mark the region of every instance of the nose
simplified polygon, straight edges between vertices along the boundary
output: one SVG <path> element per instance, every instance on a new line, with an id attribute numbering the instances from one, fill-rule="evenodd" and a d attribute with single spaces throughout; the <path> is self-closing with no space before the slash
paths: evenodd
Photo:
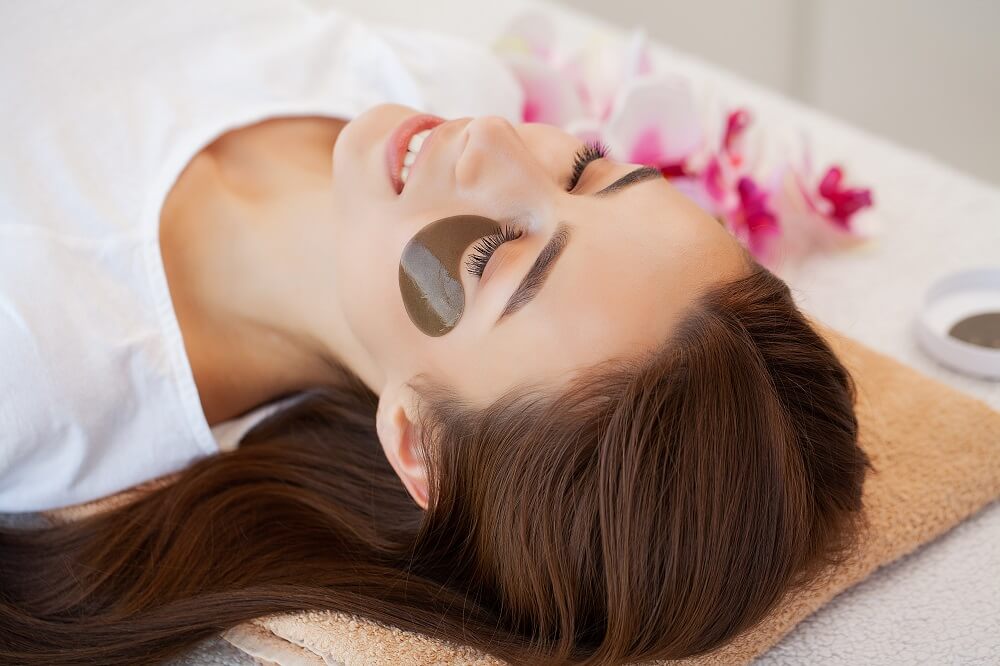
<path id="1" fill-rule="evenodd" d="M 500 116 L 483 116 L 475 118 L 467 124 L 465 131 L 465 146 L 456 165 L 456 181 L 459 186 L 465 188 L 473 188 L 481 185 L 487 181 L 496 182 L 497 177 L 502 178 L 523 169 L 523 165 L 528 161 L 527 150 L 513 125 L 506 119 Z"/>

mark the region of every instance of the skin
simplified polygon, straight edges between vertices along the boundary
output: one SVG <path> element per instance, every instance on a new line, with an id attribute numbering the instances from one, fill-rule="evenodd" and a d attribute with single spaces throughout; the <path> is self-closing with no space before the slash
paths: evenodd
<path id="1" fill-rule="evenodd" d="M 593 194 L 640 165 L 601 159 L 589 164 L 573 193 L 565 191 L 580 140 L 546 124 L 512 124 L 500 117 L 454 118 L 437 128 L 398 196 L 389 179 L 383 151 L 389 134 L 416 109 L 384 103 L 348 121 L 317 117 L 275 118 L 225 134 L 193 158 L 169 194 L 161 214 L 161 250 L 174 305 L 205 413 L 211 425 L 284 395 L 335 380 L 326 359 L 338 359 L 352 369 L 379 397 L 377 428 L 384 452 L 417 504 L 426 508 L 426 476 L 414 453 L 420 436 L 411 425 L 417 401 L 405 383 L 422 372 L 457 389 L 470 403 L 485 406 L 511 386 L 529 384 L 556 387 L 587 365 L 654 347 L 669 334 L 684 306 L 705 286 L 741 274 L 739 245 L 723 226 L 663 179 L 649 180 L 602 198 Z M 482 279 L 461 270 L 466 302 L 460 322 L 444 336 L 427 336 L 407 317 L 397 276 L 403 247 L 422 229 L 440 218 L 465 214 L 519 221 L 528 232 L 496 250 Z M 535 300 L 494 325 L 505 303 L 561 220 L 573 224 L 571 239 Z"/>

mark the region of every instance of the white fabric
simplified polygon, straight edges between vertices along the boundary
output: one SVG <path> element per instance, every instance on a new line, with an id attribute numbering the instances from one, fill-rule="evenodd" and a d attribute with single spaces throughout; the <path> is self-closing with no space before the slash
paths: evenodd
<path id="1" fill-rule="evenodd" d="M 4 141 L 0 172 L 0 512 L 38 511 L 94 499 L 184 467 L 199 458 L 233 446 L 249 426 L 276 406 L 266 405 L 250 415 L 210 429 L 204 416 L 167 287 L 158 242 L 159 211 L 166 194 L 185 165 L 203 147 L 227 130 L 277 115 L 324 115 L 348 119 L 379 102 L 398 102 L 447 117 L 492 114 L 519 119 L 521 93 L 513 77 L 487 51 L 451 37 L 384 28 L 287 0 L 88 2 L 31 1 L 0 8 L 4 37 L 0 42 L 0 92 Z"/>

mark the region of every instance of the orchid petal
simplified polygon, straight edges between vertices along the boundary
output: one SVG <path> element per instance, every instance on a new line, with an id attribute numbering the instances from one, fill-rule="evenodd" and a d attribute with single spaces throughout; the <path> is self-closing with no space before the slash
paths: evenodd
<path id="1" fill-rule="evenodd" d="M 685 176 L 673 179 L 670 182 L 675 188 L 690 199 L 697 205 L 711 215 L 719 215 L 721 211 L 712 196 L 708 193 L 704 179 L 696 177 Z"/>
<path id="2" fill-rule="evenodd" d="M 621 74 L 623 79 L 630 79 L 653 74 L 653 61 L 648 46 L 647 36 L 642 28 L 637 28 L 632 31 L 625 47 Z"/>
<path id="3" fill-rule="evenodd" d="M 740 201 L 739 207 L 733 214 L 731 219 L 740 237 L 754 256 L 760 260 L 770 260 L 777 240 L 782 232 L 777 217 L 769 205 L 770 192 L 758 186 L 752 178 L 744 176 L 738 180 L 737 189 Z"/>
<path id="4" fill-rule="evenodd" d="M 793 170 L 796 185 L 808 212 L 813 216 L 822 219 L 831 227 L 849 236 L 862 237 L 866 235 L 858 227 L 855 221 L 858 214 L 862 211 L 873 206 L 873 198 L 870 188 L 851 188 L 843 186 L 844 174 L 843 169 L 836 165 L 829 167 L 822 177 L 817 179 L 812 170 L 812 157 L 808 142 L 804 146 L 801 167 Z"/>
<path id="5" fill-rule="evenodd" d="M 571 79 L 580 96 L 581 102 L 590 116 L 600 119 L 605 119 L 610 111 L 612 101 L 622 81 L 616 57 L 608 52 L 614 49 L 605 43 L 607 37 L 594 35 L 583 47 L 567 57 L 560 68 L 563 74 Z"/>
<path id="6" fill-rule="evenodd" d="M 575 91 L 581 108 L 581 113 L 594 117 L 601 117 L 602 109 L 609 103 L 606 99 L 607 95 L 600 90 L 600 85 L 586 71 L 587 67 L 582 54 L 576 54 L 567 58 L 559 68 L 559 72 Z"/>
<path id="7" fill-rule="evenodd" d="M 713 157 L 709 162 L 703 172 L 703 178 L 705 185 L 706 191 L 713 201 L 720 203 L 724 201 L 726 197 L 726 182 L 722 170 L 721 163 L 717 158 Z"/>
<path id="8" fill-rule="evenodd" d="M 845 228 L 849 227 L 850 219 L 858 210 L 872 205 L 872 197 L 869 189 L 842 187 L 843 173 L 841 167 L 831 166 L 821 180 L 818 189 L 818 194 L 830 203 L 830 211 L 828 217 L 837 225 Z"/>
<path id="9" fill-rule="evenodd" d="M 582 109 L 577 95 L 571 84 L 553 66 L 528 58 L 512 55 L 505 59 L 524 90 L 524 105 L 522 109 L 522 121 L 527 122 L 540 122 L 560 126 L 580 116 Z"/>
<path id="10" fill-rule="evenodd" d="M 745 109 L 741 108 L 728 113 L 725 129 L 723 136 L 722 151 L 731 156 L 737 156 L 741 154 L 742 142 L 743 134 L 749 125 L 751 120 L 749 112 Z"/>
<path id="11" fill-rule="evenodd" d="M 607 143 L 603 136 L 602 129 L 600 122 L 596 120 L 588 118 L 582 118 L 568 122 L 563 128 L 567 133 L 574 136 L 583 142 L 595 142 L 600 141 Z"/>
<path id="12" fill-rule="evenodd" d="M 671 76 L 654 76 L 634 81 L 620 90 L 605 128 L 605 134 L 609 142 L 624 149 L 621 160 L 653 166 L 669 165 L 684 161 L 703 141 L 700 122 L 697 118 L 689 86 L 685 79 Z"/>

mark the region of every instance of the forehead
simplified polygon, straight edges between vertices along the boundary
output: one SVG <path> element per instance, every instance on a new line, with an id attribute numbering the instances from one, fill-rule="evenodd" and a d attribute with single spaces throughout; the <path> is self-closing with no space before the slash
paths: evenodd
<path id="1" fill-rule="evenodd" d="M 686 306 L 706 287 L 741 270 L 741 257 L 736 241 L 717 221 L 664 180 L 640 184 L 612 197 L 566 196 L 552 210 L 553 215 L 574 225 L 570 241 L 536 299 L 489 331 L 480 343 L 462 351 L 466 356 L 463 374 L 490 379 L 471 385 L 460 376 L 456 382 L 466 396 L 484 403 L 498 396 L 504 389 L 525 382 L 560 383 L 575 371 L 611 357 L 631 355 L 660 344 L 669 334 Z"/>

